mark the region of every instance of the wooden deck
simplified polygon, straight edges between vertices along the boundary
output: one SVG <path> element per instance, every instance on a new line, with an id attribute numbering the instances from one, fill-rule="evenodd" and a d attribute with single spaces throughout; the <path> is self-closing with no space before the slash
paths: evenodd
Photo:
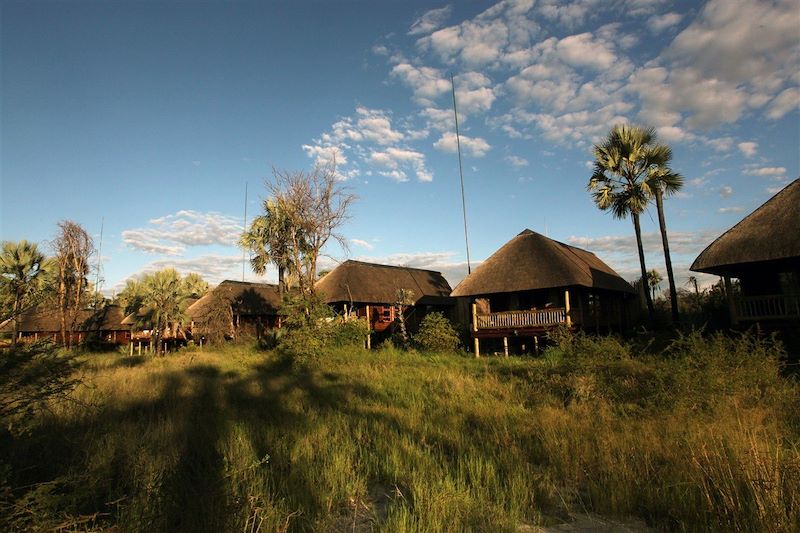
<path id="1" fill-rule="evenodd" d="M 768 295 L 770 296 L 744 297 L 736 298 L 734 302 L 736 320 L 741 321 L 773 320 L 796 319 L 800 319 L 800 296 Z"/>
<path id="2" fill-rule="evenodd" d="M 484 331 L 491 330 L 543 330 L 567 322 L 567 308 L 548 308 L 540 310 L 528 310 L 510 311 L 476 315 L 476 327 L 474 333 L 479 334 Z M 511 332 L 506 331 L 506 335 Z"/>

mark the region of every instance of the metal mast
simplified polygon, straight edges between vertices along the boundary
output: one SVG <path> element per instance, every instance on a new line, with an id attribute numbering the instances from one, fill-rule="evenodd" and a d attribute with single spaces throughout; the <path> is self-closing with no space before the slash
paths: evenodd
<path id="1" fill-rule="evenodd" d="M 247 204 L 248 182 L 246 182 L 245 190 L 244 213 L 244 231 L 247 232 Z M 246 254 L 246 250 L 243 246 L 242 256 L 243 254 L 242 263 L 242 282 L 246 281 L 245 280 L 245 274 Z"/>
<path id="2" fill-rule="evenodd" d="M 462 157 L 461 152 L 457 110 L 453 73 L 450 73 L 453 102 L 457 145 L 461 191 L 462 206 L 464 226 L 465 244 L 468 270 L 468 274 L 471 274 L 471 268 L 469 246 L 467 224 L 467 219 L 464 186 Z"/>
<path id="3" fill-rule="evenodd" d="M 102 261 L 102 244 L 103 238 L 104 220 L 104 216 L 101 220 L 101 226 L 99 243 L 98 250 L 97 269 L 96 276 L 95 289 L 94 304 L 94 308 L 97 309 L 98 303 L 98 296 L 100 292 L 100 288 Z"/>

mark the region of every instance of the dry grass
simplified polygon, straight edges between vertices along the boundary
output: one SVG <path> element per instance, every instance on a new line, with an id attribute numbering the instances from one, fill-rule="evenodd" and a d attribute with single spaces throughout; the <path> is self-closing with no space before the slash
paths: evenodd
<path id="1" fill-rule="evenodd" d="M 216 352 L 183 352 L 162 358 L 129 358 L 114 354 L 84 356 L 83 383 L 73 394 L 80 403 L 62 403 L 41 414 L 29 435 L 1 436 L 6 468 L 2 501 L 7 528 L 84 530 L 118 528 L 125 531 L 371 531 L 404 532 L 516 531 L 520 524 L 541 525 L 558 522 L 574 510 L 608 516 L 636 516 L 657 527 L 676 530 L 783 531 L 800 529 L 799 385 L 778 375 L 776 346 L 752 339 L 703 338 L 696 335 L 677 341 L 667 353 L 650 355 L 611 339 L 574 339 L 538 358 L 474 359 L 458 356 L 344 350 L 321 355 L 315 363 L 299 368 L 274 354 L 239 345 Z"/>

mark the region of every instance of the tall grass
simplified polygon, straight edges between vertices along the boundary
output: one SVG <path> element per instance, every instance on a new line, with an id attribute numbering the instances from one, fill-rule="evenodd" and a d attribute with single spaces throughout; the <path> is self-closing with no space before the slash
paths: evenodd
<path id="1" fill-rule="evenodd" d="M 450 354 L 412 354 L 389 349 L 372 353 L 343 349 L 331 351 L 300 367 L 279 356 L 243 346 L 145 359 L 95 354 L 84 359 L 83 384 L 74 393 L 74 402 L 57 404 L 37 416 L 33 430 L 22 436 L 1 435 L 6 471 L 1 495 L 4 529 L 92 530 L 116 527 L 125 531 L 358 531 L 421 532 L 516 531 L 522 525 L 554 525 L 580 510 L 607 516 L 635 516 L 658 528 L 693 531 L 786 531 L 800 529 L 800 387 L 779 375 L 780 346 L 748 336 L 733 338 L 695 334 L 677 339 L 665 352 L 655 354 L 612 338 L 569 337 L 539 358 L 468 358 Z"/>

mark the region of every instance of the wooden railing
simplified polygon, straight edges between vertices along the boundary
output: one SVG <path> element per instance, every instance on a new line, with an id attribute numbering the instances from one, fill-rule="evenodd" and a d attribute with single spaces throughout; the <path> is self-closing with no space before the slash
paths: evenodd
<path id="1" fill-rule="evenodd" d="M 769 295 L 771 296 L 745 297 L 741 297 L 735 300 L 737 320 L 743 320 L 774 319 L 791 318 L 800 318 L 800 296 Z"/>
<path id="2" fill-rule="evenodd" d="M 510 329 L 519 328 L 552 326 L 566 322 L 566 308 L 549 308 L 540 310 L 512 311 L 492 313 L 476 316 L 477 329 Z"/>

